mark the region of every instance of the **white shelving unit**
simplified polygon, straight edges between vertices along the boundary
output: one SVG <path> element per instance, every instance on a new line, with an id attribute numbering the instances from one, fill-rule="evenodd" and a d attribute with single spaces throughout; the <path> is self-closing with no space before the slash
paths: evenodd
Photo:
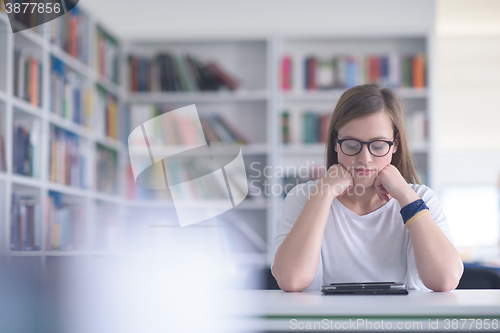
<path id="1" fill-rule="evenodd" d="M 115 96 L 122 112 L 133 105 L 151 105 L 174 108 L 195 104 L 200 115 L 221 113 L 249 139 L 250 144 L 241 146 L 249 177 L 262 172 L 266 166 L 275 167 L 293 165 L 324 165 L 325 144 L 281 144 L 281 112 L 286 109 L 299 115 L 307 109 L 314 109 L 324 113 L 331 112 L 344 90 L 318 91 L 306 91 L 296 84 L 291 91 L 282 91 L 279 84 L 281 58 L 283 54 L 292 54 L 294 59 L 293 82 L 303 82 L 303 58 L 311 54 L 323 57 L 344 54 L 416 53 L 424 52 L 428 58 L 427 73 L 432 74 L 433 58 L 432 34 L 426 31 L 394 33 L 380 32 L 303 36 L 283 36 L 277 35 L 238 39 L 233 37 L 192 38 L 139 41 L 121 41 L 120 85 L 100 76 L 95 69 L 95 41 L 96 26 L 101 24 L 89 18 L 90 29 L 91 65 L 85 64 L 51 43 L 45 38 L 30 31 L 0 35 L 0 110 L 3 114 L 3 132 L 5 140 L 8 171 L 0 173 L 0 191 L 6 195 L 0 197 L 0 225 L 1 249 L 14 256 L 40 258 L 42 267 L 48 258 L 66 256 L 116 254 L 121 252 L 111 247 L 95 248 L 96 239 L 106 243 L 105 239 L 96 238 L 96 234 L 113 234 L 111 230 L 100 232 L 101 203 L 108 205 L 117 216 L 118 224 L 129 224 L 137 216 L 162 215 L 169 223 L 177 220 L 173 203 L 162 200 L 132 200 L 127 196 L 128 176 L 126 171 L 129 164 L 128 148 L 122 141 L 109 138 L 54 114 L 50 111 L 50 62 L 52 56 L 56 57 L 93 87 L 99 85 Z M 10 251 L 11 194 L 17 191 L 25 191 L 35 194 L 42 204 L 46 202 L 49 191 L 61 192 L 66 199 L 79 201 L 85 207 L 86 249 L 71 251 L 51 251 L 43 247 L 40 251 Z M 202 61 L 215 59 L 225 70 L 241 80 L 242 88 L 236 91 L 198 92 L 148 92 L 128 93 L 128 55 L 154 56 L 162 52 L 193 55 Z M 241 264 L 263 265 L 270 264 L 272 245 L 282 207 L 283 196 L 270 194 L 264 201 L 246 201 L 215 219 L 239 231 L 255 249 L 237 252 L 237 259 Z M 89 190 L 49 182 L 49 144 L 50 126 L 55 126 L 75 134 L 89 145 L 88 168 Z M 21 42 L 36 50 L 43 60 L 44 67 L 42 107 L 36 107 L 12 95 L 14 45 Z M 39 177 L 28 177 L 15 174 L 12 169 L 13 143 L 12 125 L 15 118 L 22 115 L 41 122 Z M 426 111 L 430 125 L 429 142 L 412 146 L 419 171 L 427 172 L 429 182 L 433 173 L 432 83 L 432 75 L 427 80 L 430 85 L 423 89 L 396 89 L 409 113 L 421 110 Z M 119 157 L 117 180 L 119 187 L 116 195 L 95 191 L 96 144 L 108 147 L 116 151 Z M 6 14 L 0 12 L 0 29 L 7 32 L 10 28 Z M 282 180 L 272 176 L 268 181 L 268 189 L 282 185 Z M 195 209 L 208 208 L 201 205 Z M 258 180 L 265 180 L 262 174 Z M 46 213 L 43 205 L 42 214 Z"/>
<path id="2" fill-rule="evenodd" d="M 156 41 L 129 41 L 125 44 L 126 54 L 151 59 L 162 53 L 193 56 L 201 62 L 215 60 L 229 73 L 240 80 L 241 88 L 234 91 L 166 92 L 130 92 L 127 99 L 130 105 L 153 105 L 157 107 L 168 107 L 172 109 L 195 104 L 200 117 L 216 113 L 221 114 L 249 140 L 249 144 L 240 145 L 248 175 L 257 173 L 250 167 L 255 161 L 253 169 L 262 170 L 266 165 L 270 165 L 275 157 L 272 144 L 276 140 L 274 110 L 273 103 L 275 96 L 273 89 L 275 85 L 272 79 L 274 55 L 272 38 L 264 36 L 263 37 L 234 39 L 219 38 L 207 39 L 168 39 Z M 264 200 L 246 200 L 232 210 L 212 219 L 216 224 L 222 224 L 227 228 L 229 236 L 240 236 L 238 243 L 245 243 L 247 248 L 255 248 L 248 251 L 235 250 L 237 263 L 264 265 L 267 259 L 269 232 L 269 221 L 273 218 L 272 199 L 268 198 Z M 159 200 L 146 201 L 142 200 L 136 201 L 130 200 L 129 210 L 141 211 L 156 208 L 162 215 L 171 214 L 175 217 L 174 204 Z M 211 209 L 205 204 L 200 204 L 192 209 Z M 128 79 L 122 85 L 129 87 Z"/>
<path id="3" fill-rule="evenodd" d="M 5 144 L 7 170 L 0 172 L 0 206 L 1 210 L 0 221 L 0 250 L 10 256 L 11 260 L 27 260 L 43 269 L 55 257 L 94 255 L 106 255 L 116 253 L 115 249 L 108 247 L 98 250 L 90 241 L 96 237 L 96 225 L 101 224 L 105 225 L 106 221 L 96 214 L 96 208 L 101 205 L 108 205 L 118 217 L 123 216 L 126 200 L 121 189 L 115 194 L 111 194 L 97 191 L 94 164 L 96 157 L 96 145 L 100 144 L 116 151 L 118 155 L 117 184 L 123 184 L 125 176 L 124 171 L 126 147 L 122 141 L 106 137 L 98 133 L 91 127 L 83 126 L 53 113 L 51 109 L 50 90 L 51 58 L 55 57 L 76 73 L 91 87 L 100 85 L 116 96 L 120 104 L 124 102 L 125 92 L 123 88 L 98 74 L 95 68 L 95 63 L 86 64 L 70 55 L 50 41 L 51 23 L 37 29 L 37 33 L 31 29 L 12 34 L 6 13 L 0 13 L 0 30 L 4 32 L 0 37 L 0 112 L 2 112 L 2 132 Z M 87 144 L 87 163 L 88 188 L 73 187 L 50 181 L 49 173 L 50 135 L 51 126 L 74 134 Z M 47 247 L 46 239 L 48 231 L 46 227 L 47 203 L 49 191 L 58 192 L 65 203 L 81 205 L 84 216 L 82 236 L 84 240 L 80 249 L 52 250 Z M 38 250 L 11 250 L 12 200 L 12 193 L 21 194 L 25 193 L 33 197 L 40 208 L 37 220 L 41 228 L 37 242 L 42 247 Z M 29 50 L 38 57 L 43 68 L 41 84 L 42 94 L 42 104 L 37 106 L 15 96 L 13 90 L 14 70 L 14 51 L 19 47 Z M 17 120 L 39 123 L 39 134 L 34 138 L 35 160 L 33 164 L 35 171 L 33 176 L 26 176 L 15 173 L 13 159 L 15 153 L 13 126 Z M 89 18 L 90 33 L 88 42 L 95 38 L 93 27 L 101 24 Z M 95 52 L 94 48 L 86 52 Z"/>

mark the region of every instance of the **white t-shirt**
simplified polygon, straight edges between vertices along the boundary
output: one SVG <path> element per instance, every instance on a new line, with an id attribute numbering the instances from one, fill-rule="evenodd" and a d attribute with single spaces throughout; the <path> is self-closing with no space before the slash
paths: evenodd
<path id="1" fill-rule="evenodd" d="M 408 289 L 429 290 L 422 282 L 417 269 L 412 245 L 409 233 L 404 224 L 400 213 L 401 207 L 398 201 L 393 198 L 382 207 L 361 217 L 347 208 L 335 198 L 332 203 L 323 237 L 319 263 L 315 278 L 307 290 L 321 289 L 322 285 L 333 283 L 348 282 L 389 281 L 406 283 Z M 319 180 L 296 185 L 288 194 L 285 200 L 282 213 L 274 243 L 274 257 L 277 250 L 292 228 L 302 210 L 311 191 Z M 409 184 L 426 204 L 434 220 L 449 240 L 455 245 L 450 233 L 450 229 L 438 198 L 432 189 L 424 185 Z"/>

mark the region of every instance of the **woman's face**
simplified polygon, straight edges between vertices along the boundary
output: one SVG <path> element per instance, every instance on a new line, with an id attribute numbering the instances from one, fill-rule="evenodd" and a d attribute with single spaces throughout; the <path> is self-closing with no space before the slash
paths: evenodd
<path id="1" fill-rule="evenodd" d="M 379 171 L 381 170 L 391 162 L 393 153 L 397 148 L 397 141 L 391 147 L 388 154 L 382 157 L 377 157 L 371 154 L 367 145 L 362 145 L 362 149 L 357 155 L 349 156 L 343 153 L 338 142 L 335 148 L 338 154 L 339 163 L 345 167 L 352 175 L 354 180 L 354 185 L 360 184 L 366 188 L 372 186 Z M 392 122 L 386 111 L 382 111 L 375 114 L 361 118 L 353 120 L 338 130 L 338 140 L 347 139 L 356 139 L 360 141 L 369 142 L 375 140 L 379 140 L 394 141 Z M 373 171 L 365 173 L 359 172 L 359 169 L 368 169 Z"/>

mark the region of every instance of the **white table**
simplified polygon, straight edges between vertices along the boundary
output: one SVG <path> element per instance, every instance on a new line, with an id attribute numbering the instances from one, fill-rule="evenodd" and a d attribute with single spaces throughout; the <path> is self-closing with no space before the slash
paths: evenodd
<path id="1" fill-rule="evenodd" d="M 243 331 L 316 331 L 380 331 L 404 331 L 408 332 L 443 331 L 451 332 L 466 331 L 500 332 L 500 290 L 458 290 L 442 293 L 427 291 L 410 291 L 409 295 L 323 295 L 319 292 L 309 292 L 289 293 L 277 290 L 249 290 L 247 291 L 232 291 L 228 293 L 228 304 L 238 304 L 233 311 L 236 327 Z"/>

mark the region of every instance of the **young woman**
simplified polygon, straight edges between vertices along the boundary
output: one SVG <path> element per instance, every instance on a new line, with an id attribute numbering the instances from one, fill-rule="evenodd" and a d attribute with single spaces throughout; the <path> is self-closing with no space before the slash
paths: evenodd
<path id="1" fill-rule="evenodd" d="M 301 291 L 307 289 L 321 289 L 322 285 L 338 282 L 356 282 L 383 281 L 406 282 L 408 289 L 431 289 L 435 291 L 449 291 L 455 289 L 463 272 L 463 263 L 454 245 L 446 218 L 435 193 L 428 187 L 419 183 L 412 160 L 405 127 L 404 111 L 396 95 L 389 89 L 380 89 L 378 85 L 368 84 L 349 89 L 342 95 L 334 111 L 329 126 L 326 171 L 322 179 L 295 186 L 286 197 L 274 247 L 275 254 L 272 272 L 282 291 Z"/>

